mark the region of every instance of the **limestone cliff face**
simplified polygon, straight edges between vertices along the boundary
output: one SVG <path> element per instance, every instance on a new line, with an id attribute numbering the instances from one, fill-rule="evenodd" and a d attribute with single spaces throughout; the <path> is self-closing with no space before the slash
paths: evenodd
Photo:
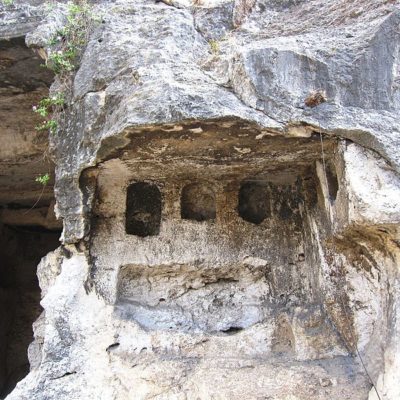
<path id="1" fill-rule="evenodd" d="M 91 34 L 79 66 L 70 83 L 70 96 L 59 133 L 50 136 L 49 150 L 55 165 L 56 216 L 64 221 L 60 247 L 43 258 L 37 269 L 44 311 L 34 324 L 35 339 L 29 348 L 30 372 L 8 396 L 7 400 L 34 399 L 292 399 L 400 399 L 400 332 L 399 229 L 400 217 L 400 135 L 398 121 L 400 109 L 400 7 L 396 1 L 300 0 L 171 1 L 123 0 L 94 2 L 93 13 L 101 17 Z M 55 2 L 50 10 L 42 1 L 16 2 L 2 8 L 0 29 L 2 92 L 0 114 L 11 120 L 11 112 L 19 112 L 28 131 L 35 125 L 24 104 L 46 92 L 52 76 L 37 68 L 37 54 L 47 54 L 49 39 L 65 24 L 66 2 Z M 2 196 L 1 228 L 22 224 L 57 230 L 57 223 L 45 211 L 52 203 L 51 186 L 45 188 L 40 204 L 32 204 L 35 196 L 23 180 Z M 10 125 L 0 129 L 5 145 L 0 151 L 1 162 L 9 169 L 9 156 L 37 158 L 37 148 Z M 26 207 L 35 207 L 26 224 L 24 215 L 8 206 L 17 200 Z M 0 179 L 2 189 L 12 182 L 11 172 Z M 26 162 L 19 170 L 27 183 L 29 176 Z M 60 90 L 60 79 L 56 76 L 50 92 Z M 11 149 L 10 134 L 22 145 Z"/>

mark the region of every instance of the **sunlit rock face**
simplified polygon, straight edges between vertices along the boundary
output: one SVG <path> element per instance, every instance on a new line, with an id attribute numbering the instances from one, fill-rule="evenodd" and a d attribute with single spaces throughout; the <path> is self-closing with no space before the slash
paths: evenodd
<path id="1" fill-rule="evenodd" d="M 397 400 L 400 396 L 398 370 L 400 366 L 399 239 L 400 208 L 399 151 L 399 7 L 392 1 L 263 1 L 259 0 L 162 2 L 121 0 L 114 2 L 94 2 L 92 11 L 99 17 L 71 84 L 71 98 L 60 133 L 50 136 L 50 152 L 55 165 L 55 213 L 64 222 L 60 247 L 44 257 L 37 267 L 43 312 L 34 324 L 34 340 L 27 349 L 31 370 L 6 399 L 244 399 L 304 400 L 308 399 Z M 30 59 L 46 52 L 49 39 L 65 22 L 66 5 L 62 1 L 47 9 L 42 2 L 18 2 L 3 8 L 2 27 L 8 54 L 30 53 Z M 11 227 L 40 226 L 41 233 L 60 229 L 52 214 L 51 190 L 27 213 L 5 207 L 0 217 L 6 234 Z M 37 71 L 20 60 L 19 70 L 6 69 L 9 82 L 18 81 L 18 71 Z M 7 364 L 0 360 L 0 384 L 4 386 Z M 0 357 L 8 334 L 2 327 L 0 334 Z M 26 126 L 34 126 L 34 117 L 24 114 Z M 19 198 L 35 197 L 27 186 Z M 26 16 L 25 24 L 13 29 L 22 14 Z M 5 174 L 0 183 L 11 184 L 11 174 Z M 58 90 L 60 83 L 57 76 L 51 90 Z M 5 204 L 14 201 L 9 189 Z M 8 92 L 5 103 L 14 108 Z M 7 296 L 6 288 L 0 287 L 0 296 Z M 0 308 L 2 319 L 9 313 Z"/>

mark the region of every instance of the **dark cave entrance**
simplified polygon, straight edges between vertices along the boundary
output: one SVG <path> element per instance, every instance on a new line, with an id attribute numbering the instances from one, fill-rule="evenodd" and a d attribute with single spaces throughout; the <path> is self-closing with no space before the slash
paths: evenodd
<path id="1" fill-rule="evenodd" d="M 33 340 L 33 333 L 32 324 L 38 318 L 42 311 L 40 304 L 41 293 L 36 273 L 38 264 L 43 256 L 58 247 L 60 232 L 39 227 L 20 227 L 0 225 L 0 361 L 0 399 L 4 398 L 13 390 L 17 383 L 29 373 L 28 347 Z"/>

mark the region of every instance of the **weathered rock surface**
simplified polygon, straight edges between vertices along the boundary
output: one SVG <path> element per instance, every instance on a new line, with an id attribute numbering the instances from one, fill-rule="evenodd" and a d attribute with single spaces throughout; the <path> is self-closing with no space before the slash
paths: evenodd
<path id="1" fill-rule="evenodd" d="M 29 350 L 31 370 L 6 400 L 42 399 L 311 399 L 400 399 L 399 226 L 400 222 L 399 41 L 400 8 L 396 1 L 293 0 L 177 1 L 169 5 L 146 0 L 95 1 L 93 12 L 101 17 L 93 31 L 71 85 L 71 101 L 64 114 L 62 130 L 49 138 L 55 170 L 56 215 L 63 219 L 62 247 L 47 255 L 37 268 L 44 312 L 34 325 L 35 339 Z M 26 35 L 26 43 L 43 54 L 50 38 L 65 21 L 66 5 L 55 3 L 51 11 L 33 0 L 4 9 L 0 31 L 3 37 L 17 38 Z M 56 229 L 51 213 L 37 210 L 31 224 Z M 22 215 L 2 212 L 4 223 L 18 225 Z M 311 108 L 305 104 L 313 91 L 325 100 Z M 13 21 L 25 12 L 27 21 L 18 29 Z M 10 49 L 24 47 L 19 38 L 10 40 Z M 17 82 L 21 70 L 5 70 Z M 8 91 L 5 103 L 16 109 Z M 57 77 L 52 90 L 60 88 Z"/>

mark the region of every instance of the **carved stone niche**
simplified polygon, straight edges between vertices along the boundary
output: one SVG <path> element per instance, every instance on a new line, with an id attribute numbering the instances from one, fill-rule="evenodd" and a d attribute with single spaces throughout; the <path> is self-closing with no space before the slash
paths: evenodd
<path id="1" fill-rule="evenodd" d="M 114 356 L 125 360 L 136 357 L 123 343 L 125 335 L 135 348 L 139 348 L 129 329 L 139 329 L 145 342 L 161 337 L 164 345 L 157 348 L 157 357 L 169 356 L 171 351 L 178 357 L 224 357 L 229 354 L 240 359 L 278 360 L 282 362 L 306 362 L 317 359 L 329 369 L 332 362 L 340 362 L 358 369 L 352 356 L 358 331 L 356 321 L 361 321 L 361 314 L 351 306 L 357 301 L 370 308 L 362 291 L 352 292 L 350 288 L 357 285 L 359 277 L 366 278 L 367 270 L 355 272 L 352 255 L 357 244 L 343 250 L 335 242 L 335 229 L 346 229 L 346 221 L 350 208 L 343 153 L 346 143 L 339 149 L 336 141 L 324 138 L 324 158 L 319 136 L 304 138 L 261 137 L 255 131 L 202 125 L 202 130 L 190 125 L 176 131 L 154 129 L 130 134 L 131 143 L 121 153 L 120 157 L 105 161 L 99 167 L 91 233 L 91 252 L 96 255 L 92 265 L 91 279 L 97 291 L 113 308 L 115 317 L 127 329 L 119 333 L 121 340 Z M 376 290 L 369 293 L 375 304 L 381 302 L 380 283 L 375 280 Z M 362 320 L 363 326 L 373 326 L 380 316 L 371 310 L 370 317 Z M 364 344 L 373 341 L 375 337 L 370 330 L 363 334 Z M 362 378 L 354 386 L 365 392 L 370 389 Z M 196 343 L 208 343 L 200 349 Z"/>
<path id="2" fill-rule="evenodd" d="M 160 229 L 161 213 L 161 192 L 155 184 L 143 182 L 132 183 L 127 189 L 126 206 L 126 233 L 143 237 L 157 235 Z"/>
<path id="3" fill-rule="evenodd" d="M 181 216 L 183 219 L 200 221 L 213 220 L 216 218 L 216 214 L 215 193 L 213 189 L 210 185 L 203 183 L 192 183 L 183 187 L 181 194 Z"/>

